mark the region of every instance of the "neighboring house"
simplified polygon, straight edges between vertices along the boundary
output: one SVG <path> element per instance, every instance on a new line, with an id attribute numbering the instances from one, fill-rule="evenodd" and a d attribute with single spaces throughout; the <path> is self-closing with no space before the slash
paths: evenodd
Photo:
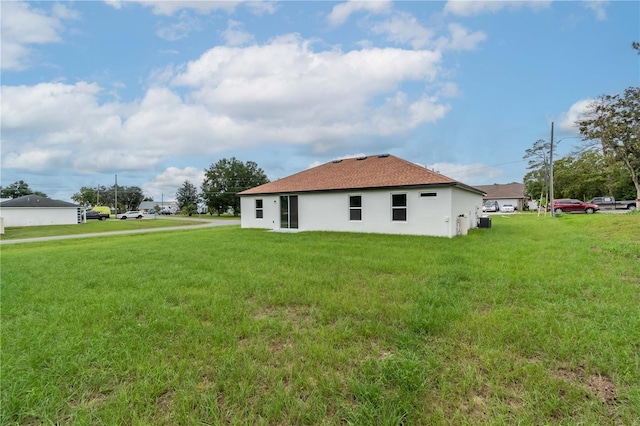
<path id="1" fill-rule="evenodd" d="M 241 227 L 246 228 L 262 228 L 276 230 L 294 229 L 301 231 L 335 231 L 424 235 L 448 237 L 466 234 L 468 229 L 477 227 L 484 192 L 415 164 L 388 154 L 333 161 L 269 183 L 241 192 Z"/>
<path id="2" fill-rule="evenodd" d="M 154 201 L 144 201 L 139 204 L 138 210 L 143 211 L 147 213 L 151 210 L 155 210 L 156 206 L 160 207 L 160 210 L 164 209 L 168 209 L 172 211 L 179 211 L 178 205 L 176 201 L 160 201 L 162 202 Z"/>
<path id="3" fill-rule="evenodd" d="M 0 203 L 0 215 L 3 219 L 3 227 L 32 226 L 74 224 L 82 223 L 82 211 L 81 206 L 67 202 L 34 195 L 29 195 L 5 201 Z"/>
<path id="4" fill-rule="evenodd" d="M 147 214 L 150 210 L 155 210 L 156 206 L 160 206 L 161 203 L 160 203 L 153 201 L 142 201 L 138 207 L 138 210 L 142 211 Z"/>
<path id="5" fill-rule="evenodd" d="M 508 184 L 478 185 L 474 187 L 486 193 L 484 197 L 483 201 L 495 200 L 498 201 L 501 209 L 504 204 L 512 204 L 520 211 L 524 210 L 524 206 L 528 206 L 528 199 L 524 194 L 524 184 L 518 183 L 512 183 Z"/>

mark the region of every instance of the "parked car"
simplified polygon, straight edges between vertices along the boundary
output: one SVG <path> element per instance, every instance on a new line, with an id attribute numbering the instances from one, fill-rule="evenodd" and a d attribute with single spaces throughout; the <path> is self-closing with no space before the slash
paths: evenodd
<path id="1" fill-rule="evenodd" d="M 636 200 L 617 200 L 613 197 L 606 197 L 596 197 L 588 201 L 588 203 L 597 204 L 602 210 L 609 209 L 619 209 L 636 210 Z"/>
<path id="2" fill-rule="evenodd" d="M 501 208 L 501 211 L 506 213 L 507 212 L 513 212 L 516 210 L 513 204 L 503 204 Z"/>
<path id="3" fill-rule="evenodd" d="M 98 211 L 92 210 L 86 210 L 85 212 L 85 216 L 86 220 L 96 219 L 97 220 L 106 220 L 108 217 L 108 215 L 103 214 Z"/>
<path id="4" fill-rule="evenodd" d="M 565 212 L 584 212 L 588 214 L 594 213 L 600 209 L 598 205 L 590 203 L 583 202 L 579 200 L 575 199 L 557 199 L 553 201 L 553 208 L 556 213 Z"/>
<path id="5" fill-rule="evenodd" d="M 110 217 L 111 211 L 110 207 L 106 206 L 101 206 L 97 205 L 99 206 L 93 206 L 91 209 L 91 210 L 96 211 L 100 213 L 106 218 L 108 219 Z"/>
<path id="6" fill-rule="evenodd" d="M 131 218 L 137 219 L 141 219 L 144 215 L 141 211 L 127 211 L 126 213 L 118 215 L 118 219 L 125 220 Z"/>
<path id="7" fill-rule="evenodd" d="M 498 202 L 494 200 L 490 201 L 486 201 L 482 208 L 483 212 L 496 212 L 500 211 L 500 207 Z"/>

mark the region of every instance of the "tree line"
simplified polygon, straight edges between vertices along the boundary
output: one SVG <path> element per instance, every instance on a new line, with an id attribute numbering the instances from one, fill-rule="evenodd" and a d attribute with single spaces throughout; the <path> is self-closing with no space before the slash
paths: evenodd
<path id="1" fill-rule="evenodd" d="M 238 193 L 250 188 L 269 182 L 265 172 L 253 161 L 242 162 L 233 157 L 229 159 L 222 159 L 211 165 L 205 171 L 205 175 L 200 192 L 194 184 L 187 180 L 182 185 L 176 192 L 176 200 L 182 212 L 188 214 L 192 214 L 197 211 L 199 204 L 204 203 L 211 214 L 215 213 L 219 215 L 229 213 L 239 215 L 241 211 Z M 82 206 L 89 206 L 104 205 L 114 208 L 119 212 L 138 209 L 142 201 L 153 201 L 153 198 L 145 197 L 141 188 L 137 186 L 129 186 L 115 185 L 109 186 L 99 185 L 95 187 L 82 186 L 80 190 L 71 196 L 72 200 Z M 48 197 L 44 193 L 32 190 L 27 183 L 21 180 L 1 189 L 1 198 L 15 198 L 32 194 Z"/>
<path id="2" fill-rule="evenodd" d="M 576 198 L 585 200 L 598 196 L 608 195 L 620 199 L 640 199 L 640 87 L 628 87 L 622 94 L 602 95 L 590 102 L 585 111 L 576 121 L 582 143 L 579 149 L 567 156 L 553 161 L 553 189 L 556 198 Z M 551 141 L 538 140 L 525 152 L 524 159 L 528 160 L 528 173 L 524 176 L 525 192 L 530 197 L 537 200 L 542 195 L 545 199 L 549 189 L 551 165 L 550 163 Z"/>

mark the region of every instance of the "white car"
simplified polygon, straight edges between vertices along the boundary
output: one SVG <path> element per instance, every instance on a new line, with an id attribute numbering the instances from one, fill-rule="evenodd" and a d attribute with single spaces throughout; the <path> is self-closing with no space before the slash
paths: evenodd
<path id="1" fill-rule="evenodd" d="M 129 218 L 137 219 L 141 219 L 145 215 L 140 211 L 127 211 L 126 213 L 118 215 L 117 216 L 118 219 L 125 220 Z"/>
<path id="2" fill-rule="evenodd" d="M 506 213 L 507 212 L 514 212 L 515 210 L 515 208 L 513 204 L 503 204 L 501 208 L 501 211 Z"/>

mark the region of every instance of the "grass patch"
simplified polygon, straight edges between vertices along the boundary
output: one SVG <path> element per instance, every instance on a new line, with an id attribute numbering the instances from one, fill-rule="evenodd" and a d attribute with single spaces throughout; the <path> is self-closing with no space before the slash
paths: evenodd
<path id="1" fill-rule="evenodd" d="M 156 219 L 134 220 L 121 220 L 111 219 L 103 221 L 95 220 L 87 221 L 86 223 L 66 225 L 33 226 L 21 227 L 11 227 L 5 228 L 5 234 L 0 235 L 0 240 L 21 239 L 43 237 L 67 235 L 78 235 L 83 234 L 130 230 L 197 225 L 201 225 L 203 222 L 184 220 L 174 220 L 155 218 Z"/>
<path id="2" fill-rule="evenodd" d="M 640 416 L 640 239 L 637 215 L 566 215 L 553 219 L 525 215 L 493 216 L 493 228 L 472 230 L 467 237 L 441 238 L 316 232 L 293 234 L 223 227 L 176 233 L 145 234 L 3 246 L 1 262 L 2 318 L 2 424 L 76 423 L 81 424 L 479 424 L 634 424 Z"/>

